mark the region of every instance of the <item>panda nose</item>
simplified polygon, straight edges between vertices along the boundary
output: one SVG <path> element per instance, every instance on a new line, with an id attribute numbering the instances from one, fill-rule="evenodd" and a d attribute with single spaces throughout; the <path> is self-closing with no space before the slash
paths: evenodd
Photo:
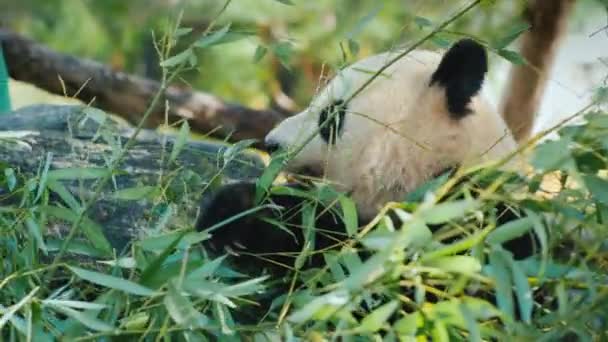
<path id="1" fill-rule="evenodd" d="M 270 139 L 266 139 L 264 143 L 265 149 L 267 152 L 271 154 L 277 151 L 280 147 L 280 143 L 274 140 Z"/>

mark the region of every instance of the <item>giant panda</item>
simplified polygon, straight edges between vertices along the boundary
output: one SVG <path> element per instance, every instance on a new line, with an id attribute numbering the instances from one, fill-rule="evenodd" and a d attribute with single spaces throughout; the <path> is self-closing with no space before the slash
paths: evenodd
<path id="1" fill-rule="evenodd" d="M 361 91 L 352 96 L 379 69 L 400 52 L 393 51 L 366 58 L 340 70 L 305 110 L 281 122 L 265 138 L 266 149 L 275 156 L 281 153 L 292 153 L 285 166 L 286 173 L 310 175 L 330 184 L 338 191 L 349 195 L 356 205 L 359 226 L 370 222 L 388 201 L 401 201 L 417 187 L 433 178 L 462 166 L 502 159 L 511 154 L 518 146 L 502 118 L 480 94 L 488 68 L 487 52 L 482 45 L 472 39 L 463 39 L 453 44 L 444 54 L 425 50 L 414 50 L 391 65 Z M 310 239 L 310 230 L 304 229 L 300 209 L 307 203 L 303 196 L 293 194 L 307 185 L 295 183 L 283 184 L 282 191 L 268 194 L 264 201 L 268 206 L 256 211 L 256 183 L 240 183 L 227 184 L 203 200 L 196 228 L 209 231 L 211 238 L 204 244 L 216 253 L 230 252 L 241 265 L 259 267 L 259 260 L 275 271 L 291 269 L 305 242 L 313 241 L 315 251 L 339 247 L 347 235 L 339 213 L 321 204 L 315 204 L 314 238 Z M 531 251 L 533 241 L 514 241 L 511 249 L 516 256 Z M 318 253 L 313 253 L 307 265 L 318 266 L 324 263 Z M 518 170 L 517 159 L 513 159 L 503 166 L 509 170 Z"/>

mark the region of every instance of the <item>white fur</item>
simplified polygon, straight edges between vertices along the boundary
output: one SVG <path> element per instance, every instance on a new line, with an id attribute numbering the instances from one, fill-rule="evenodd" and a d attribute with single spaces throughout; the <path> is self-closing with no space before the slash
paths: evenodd
<path id="1" fill-rule="evenodd" d="M 438 172 L 450 166 L 473 163 L 502 157 L 516 149 L 516 144 L 501 117 L 479 95 L 474 97 L 470 106 L 472 113 L 459 120 L 451 118 L 447 110 L 444 89 L 438 86 L 429 86 L 430 79 L 441 59 L 441 55 L 434 52 L 418 50 L 412 52 L 391 66 L 349 103 L 342 134 L 335 145 L 328 145 L 318 134 L 288 163 L 288 170 L 298 170 L 303 167 L 313 168 L 322 172 L 328 181 L 334 182 L 341 190 L 350 192 L 357 205 L 360 215 L 368 218 L 376 214 L 378 209 L 388 201 L 404 199 L 406 194 Z M 341 71 L 313 101 L 307 110 L 285 120 L 269 133 L 266 139 L 278 142 L 284 147 L 297 148 L 318 129 L 319 112 L 337 99 L 346 99 L 392 57 L 392 53 L 384 53 L 360 61 Z"/>

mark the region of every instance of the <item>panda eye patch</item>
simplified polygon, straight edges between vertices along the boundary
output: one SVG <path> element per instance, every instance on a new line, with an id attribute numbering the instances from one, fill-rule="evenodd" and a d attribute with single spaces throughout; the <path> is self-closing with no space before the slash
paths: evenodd
<path id="1" fill-rule="evenodd" d="M 344 122 L 346 107 L 343 100 L 337 100 L 323 109 L 320 113 L 319 118 L 320 135 L 325 142 L 329 144 L 335 144 L 336 138 L 341 134 Z M 329 120 L 329 122 L 325 122 Z"/>

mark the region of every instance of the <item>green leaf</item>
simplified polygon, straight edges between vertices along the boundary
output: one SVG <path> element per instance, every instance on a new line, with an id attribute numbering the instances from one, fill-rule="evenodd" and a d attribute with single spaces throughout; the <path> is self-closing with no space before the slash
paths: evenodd
<path id="1" fill-rule="evenodd" d="M 428 266 L 437 268 L 447 272 L 459 273 L 468 274 L 474 274 L 480 272 L 482 267 L 478 259 L 470 256 L 459 255 L 451 256 L 434 258 L 426 261 L 423 263 Z"/>
<path id="2" fill-rule="evenodd" d="M 608 204 L 608 181 L 591 174 L 587 174 L 582 176 L 584 183 L 591 194 L 596 200 L 604 204 Z"/>
<path id="3" fill-rule="evenodd" d="M 258 63 L 267 53 L 268 52 L 268 48 L 261 45 L 258 45 L 256 49 L 254 54 L 253 61 L 254 63 Z"/>
<path id="4" fill-rule="evenodd" d="M 268 279 L 268 276 L 262 276 L 239 283 L 225 287 L 220 291 L 222 295 L 229 297 L 237 297 L 252 294 L 261 291 L 264 287 L 261 283 L 267 279 Z"/>
<path id="5" fill-rule="evenodd" d="M 498 308 L 510 318 L 513 319 L 514 315 L 514 306 L 511 288 L 512 287 L 511 272 L 509 272 L 508 262 L 505 257 L 506 252 L 505 252 L 499 247 L 492 249 L 489 256 L 489 259 L 491 267 L 491 275 L 494 280 L 496 291 L 496 297 Z"/>
<path id="6" fill-rule="evenodd" d="M 35 240 L 39 249 L 47 256 L 48 251 L 43 236 L 42 231 L 40 227 L 35 220 L 35 217 L 32 211 L 29 211 L 29 215 L 25 220 L 25 224 L 27 228 L 29 233 Z"/>
<path id="7" fill-rule="evenodd" d="M 352 56 L 357 56 L 360 50 L 360 46 L 359 45 L 356 41 L 352 39 L 348 39 L 348 47 L 350 52 Z"/>
<path id="8" fill-rule="evenodd" d="M 429 208 L 421 209 L 420 216 L 427 224 L 439 224 L 462 217 L 467 213 L 479 207 L 479 202 L 474 200 L 459 200 L 435 205 Z"/>
<path id="9" fill-rule="evenodd" d="M 436 320 L 432 328 L 432 341 L 443 342 L 450 342 L 449 334 L 447 329 L 445 325 L 442 320 Z"/>
<path id="10" fill-rule="evenodd" d="M 363 30 L 377 15 L 383 8 L 383 4 L 380 2 L 367 13 L 367 14 L 357 21 L 353 28 L 348 32 L 346 36 L 348 40 L 351 40 L 358 36 Z"/>
<path id="11" fill-rule="evenodd" d="M 302 219 L 302 226 L 304 237 L 304 241 L 302 249 L 298 255 L 294 263 L 294 267 L 298 270 L 301 269 L 307 259 L 315 248 L 315 236 L 316 230 L 314 229 L 316 208 L 315 204 L 310 202 L 306 202 L 302 207 L 301 213 Z"/>
<path id="12" fill-rule="evenodd" d="M 407 314 L 402 318 L 395 322 L 393 326 L 396 331 L 402 336 L 414 338 L 418 330 L 419 322 L 423 320 L 419 312 L 415 312 L 413 313 Z"/>
<path id="13" fill-rule="evenodd" d="M 67 248 L 67 252 L 85 256 L 93 258 L 103 258 L 108 256 L 108 253 L 105 253 L 83 241 L 77 240 L 73 240 Z M 60 250 L 63 240 L 51 239 L 47 239 L 46 245 L 49 252 L 56 252 Z"/>
<path id="14" fill-rule="evenodd" d="M 297 310 L 289 316 L 288 321 L 295 323 L 302 323 L 312 319 L 321 321 L 330 317 L 343 305 L 347 304 L 349 300 L 349 293 L 344 290 L 336 290 L 319 297 L 317 297 L 309 301 L 301 308 Z"/>
<path id="15" fill-rule="evenodd" d="M 153 274 L 160 271 L 160 267 L 167 258 L 175 249 L 178 244 L 186 233 L 186 231 L 182 231 L 181 233 L 177 235 L 169 245 L 164 249 L 162 253 L 151 262 L 143 271 L 140 277 L 140 283 L 147 286 L 150 286 L 150 279 L 152 278 Z"/>
<path id="16" fill-rule="evenodd" d="M 290 0 L 274 0 L 281 3 L 282 3 L 282 4 L 291 6 L 295 4 Z"/>
<path id="17" fill-rule="evenodd" d="M 515 287 L 515 292 L 518 300 L 519 306 L 519 310 L 521 319 L 526 323 L 531 323 L 533 306 L 533 296 L 528 279 L 524 272 L 514 260 L 509 255 L 509 265 L 511 269 L 514 283 Z"/>
<path id="18" fill-rule="evenodd" d="M 532 219 L 534 232 L 541 246 L 542 257 L 543 259 L 543 266 L 540 271 L 544 274 L 544 267 L 547 262 L 549 246 L 549 242 L 545 226 L 542 222 L 541 217 L 536 213 L 530 210 L 526 209 L 525 214 Z"/>
<path id="19" fill-rule="evenodd" d="M 121 327 L 123 327 L 127 330 L 141 330 L 146 328 L 148 323 L 150 319 L 150 313 L 146 311 L 138 312 L 128 316 L 121 319 Z"/>
<path id="20" fill-rule="evenodd" d="M 560 140 L 548 141 L 543 143 L 537 147 L 535 149 L 532 156 L 531 161 L 532 166 L 539 171 L 570 170 L 575 168 L 575 163 L 571 155 L 570 148 L 571 141 L 568 139 L 558 139 Z"/>
<path id="21" fill-rule="evenodd" d="M 155 291 L 128 280 L 84 269 L 72 266 L 67 266 L 75 275 L 84 280 L 106 287 L 122 291 L 126 293 L 142 296 L 151 296 L 155 294 Z"/>
<path id="22" fill-rule="evenodd" d="M 81 222 L 80 227 L 85 236 L 94 247 L 102 251 L 107 255 L 111 254 L 113 249 L 111 245 L 105 236 L 102 229 L 100 225 L 85 216 Z"/>
<path id="23" fill-rule="evenodd" d="M 426 18 L 418 16 L 417 15 L 414 19 L 414 23 L 421 29 L 425 27 L 429 27 L 433 25 L 432 21 Z"/>
<path id="24" fill-rule="evenodd" d="M 84 216 L 80 223 L 80 227 L 82 231 L 91 244 L 96 248 L 108 255 L 112 253 L 112 248 L 109 242 L 106 238 L 101 227 L 96 223 L 90 219 Z M 40 206 L 40 211 L 48 214 L 54 217 L 70 222 L 74 224 L 78 219 L 78 214 L 69 209 L 53 206 Z"/>
<path id="25" fill-rule="evenodd" d="M 222 305 L 217 301 L 213 307 L 213 312 L 216 320 L 220 322 L 221 333 L 224 335 L 234 335 L 235 324 L 230 313 L 226 307 L 226 306 Z"/>
<path id="26" fill-rule="evenodd" d="M 148 237 L 141 240 L 137 243 L 143 250 L 151 252 L 161 252 L 170 246 L 177 238 L 184 233 L 180 231 L 173 231 L 171 232 Z"/>
<path id="27" fill-rule="evenodd" d="M 54 310 L 64 314 L 67 316 L 76 320 L 92 330 L 102 332 L 111 332 L 114 328 L 113 326 L 99 319 L 90 316 L 84 313 L 65 306 L 58 306 L 52 305 Z"/>
<path id="28" fill-rule="evenodd" d="M 358 217 L 357 213 L 356 206 L 353 200 L 345 196 L 339 196 L 340 205 L 343 213 L 344 222 L 346 227 L 346 230 L 349 236 L 350 237 L 354 236 L 358 231 L 359 226 L 358 223 Z"/>
<path id="29" fill-rule="evenodd" d="M 108 117 L 108 116 L 103 110 L 93 107 L 84 107 L 83 112 L 86 116 L 87 119 L 91 119 L 92 120 L 101 126 L 105 123 Z M 80 124 L 84 124 L 86 120 L 82 120 Z"/>
<path id="30" fill-rule="evenodd" d="M 203 260 L 199 259 L 199 257 L 192 254 L 187 254 L 188 259 L 185 263 L 181 259 L 185 258 L 186 254 L 181 252 L 170 255 L 162 265 L 157 270 L 157 272 L 153 272 L 145 284 L 139 283 L 151 289 L 159 289 L 173 279 L 178 277 L 182 277 L 182 273 L 187 276 L 192 271 L 203 265 Z M 186 283 L 194 284 L 194 286 L 198 286 L 202 282 L 196 282 L 198 278 L 192 280 L 186 276 L 183 280 L 182 285 L 182 289 Z M 149 266 L 150 263 L 146 262 L 141 268 L 138 262 L 138 269 L 142 270 Z"/>
<path id="31" fill-rule="evenodd" d="M 418 24 L 418 28 L 423 28 L 433 26 L 433 22 L 426 18 L 416 16 L 414 19 L 414 24 L 415 22 L 417 26 Z"/>
<path id="32" fill-rule="evenodd" d="M 478 232 L 468 237 L 464 238 L 442 247 L 434 249 L 426 253 L 422 256 L 421 260 L 425 261 L 444 256 L 452 255 L 463 252 L 469 250 L 473 248 L 482 240 L 483 236 L 483 232 Z"/>
<path id="33" fill-rule="evenodd" d="M 367 234 L 360 242 L 368 249 L 375 250 L 381 250 L 389 247 L 397 236 L 397 233 L 393 231 L 389 231 L 379 230 L 376 229 Z"/>
<path id="34" fill-rule="evenodd" d="M 495 41 L 491 46 L 497 50 L 502 50 L 510 44 L 520 36 L 524 32 L 528 30 L 531 26 L 530 24 L 524 21 L 519 21 L 509 28 L 505 34 L 501 37 L 495 40 Z"/>
<path id="35" fill-rule="evenodd" d="M 12 305 L 4 310 L 3 306 L 0 306 L 3 310 L 3 314 L 0 318 L 0 331 L 5 331 L 3 328 L 8 321 L 12 320 L 16 313 L 23 307 L 30 302 L 34 296 L 40 288 L 36 287 L 22 298 L 16 304 Z"/>
<path id="36" fill-rule="evenodd" d="M 135 201 L 140 200 L 146 198 L 150 198 L 154 196 L 158 188 L 154 186 L 135 186 L 137 187 L 127 188 L 115 191 L 112 195 L 114 199 L 130 201 Z"/>
<path id="37" fill-rule="evenodd" d="M 160 66 L 164 68 L 168 68 L 177 66 L 186 62 L 190 59 L 193 52 L 192 48 L 189 48 L 165 60 L 160 63 Z"/>
<path id="38" fill-rule="evenodd" d="M 182 294 L 173 281 L 168 283 L 168 291 L 163 301 L 168 312 L 171 317 L 177 324 L 190 328 L 204 328 L 208 323 L 208 318 L 196 310 L 194 306 L 190 300 Z"/>
<path id="39" fill-rule="evenodd" d="M 106 176 L 110 173 L 108 169 L 104 168 L 65 168 L 63 169 L 53 170 L 48 172 L 48 178 L 54 180 L 76 180 L 93 179 L 97 179 L 102 178 Z"/>
<path id="40" fill-rule="evenodd" d="M 293 54 L 293 47 L 291 43 L 287 41 L 279 42 L 272 45 L 271 48 L 274 54 L 279 60 L 284 67 L 289 70 L 290 68 L 289 66 L 291 58 Z"/>
<path id="41" fill-rule="evenodd" d="M 189 281 L 183 283 L 183 289 L 194 295 L 203 299 L 212 301 L 223 305 L 232 308 L 236 308 L 236 304 L 221 292 L 227 285 L 218 282 L 204 281 L 194 282 Z"/>
<path id="42" fill-rule="evenodd" d="M 134 257 L 121 257 L 113 260 L 99 260 L 96 262 L 103 264 L 115 267 L 118 267 L 128 269 L 134 269 L 137 267 L 137 263 Z"/>
<path id="43" fill-rule="evenodd" d="M 339 257 L 333 253 L 331 253 L 327 252 L 322 254 L 323 257 L 325 262 L 329 268 L 329 269 L 334 280 L 339 281 L 343 280 L 346 276 L 342 267 L 338 261 Z"/>
<path id="44" fill-rule="evenodd" d="M 394 300 L 379 307 L 363 318 L 359 327 L 357 330 L 367 332 L 376 332 L 381 329 L 383 324 L 387 323 L 387 321 L 399 306 L 399 302 Z"/>
<path id="45" fill-rule="evenodd" d="M 452 172 L 447 172 L 436 178 L 430 180 L 424 183 L 416 188 L 412 191 L 408 193 L 406 197 L 406 201 L 411 202 L 415 202 L 422 201 L 427 193 L 437 191 L 449 178 Z"/>
<path id="46" fill-rule="evenodd" d="M 44 328 L 47 322 L 46 316 L 38 302 L 35 302 L 30 305 L 30 314 L 28 318 L 28 325 L 30 325 L 28 334 L 30 334 L 27 339 L 31 338 L 31 341 L 37 341 L 49 342 L 54 340 L 51 334 L 46 332 Z"/>
<path id="47" fill-rule="evenodd" d="M 256 188 L 255 203 L 259 204 L 262 200 L 268 191 L 268 190 L 276 178 L 283 168 L 287 160 L 288 156 L 286 153 L 281 153 L 278 155 L 273 157 L 270 163 L 266 168 L 263 173 L 256 182 Z"/>
<path id="48" fill-rule="evenodd" d="M 490 244 L 501 244 L 505 242 L 510 241 L 523 235 L 529 231 L 533 226 L 533 220 L 527 217 L 508 222 L 498 227 L 493 231 L 488 234 L 486 238 L 486 242 Z"/>
<path id="49" fill-rule="evenodd" d="M 608 86 L 602 86 L 598 87 L 593 95 L 593 102 L 600 104 L 604 104 L 608 103 Z"/>
<path id="50" fill-rule="evenodd" d="M 466 324 L 467 329 L 469 334 L 468 341 L 475 342 L 482 342 L 481 335 L 479 329 L 479 325 L 475 318 L 473 314 L 466 304 L 462 303 L 459 306 L 462 317 Z"/>
<path id="51" fill-rule="evenodd" d="M 452 44 L 450 40 L 444 37 L 437 34 L 435 35 L 433 35 L 430 39 L 430 41 L 440 48 L 445 49 L 449 48 L 451 45 Z"/>
<path id="52" fill-rule="evenodd" d="M 417 218 L 414 218 L 403 225 L 402 230 L 405 234 L 405 238 L 399 246 L 396 247 L 403 249 L 407 248 L 418 249 L 422 248 L 429 245 L 432 241 L 432 233 L 428 226 L 421 220 Z M 394 211 L 397 213 L 400 211 L 396 210 Z"/>
<path id="53" fill-rule="evenodd" d="M 232 145 L 225 149 L 222 155 L 224 166 L 233 160 L 234 160 L 246 149 L 251 147 L 251 146 L 258 141 L 255 139 L 245 139 L 247 140 L 242 140 Z"/>
<path id="54" fill-rule="evenodd" d="M 82 209 L 80 204 L 72 194 L 72 193 L 68 191 L 66 187 L 59 181 L 58 181 L 52 179 L 47 181 L 47 187 L 52 191 L 58 195 L 73 211 L 77 212 Z"/>
<path id="55" fill-rule="evenodd" d="M 169 164 L 173 163 L 176 159 L 186 143 L 189 136 L 190 130 L 189 124 L 187 120 L 184 120 L 180 128 L 178 135 L 174 141 L 172 150 L 169 159 Z"/>
<path id="56" fill-rule="evenodd" d="M 180 28 L 176 29 L 173 35 L 174 38 L 178 38 L 188 34 L 192 32 L 193 30 L 193 29 L 189 27 L 184 27 L 186 28 Z"/>
<path id="57" fill-rule="evenodd" d="M 77 218 L 77 214 L 71 210 L 66 208 L 59 207 L 53 206 L 40 206 L 39 208 L 40 212 L 45 213 L 54 217 L 70 222 L 74 222 Z"/>
<path id="58" fill-rule="evenodd" d="M 198 40 L 194 45 L 198 48 L 204 48 L 209 47 L 216 44 L 220 42 L 220 41 L 229 31 L 231 24 L 229 23 L 210 34 L 207 35 Z"/>
<path id="59" fill-rule="evenodd" d="M 385 263 L 389 258 L 391 250 L 392 249 L 388 248 L 378 252 L 368 259 L 361 265 L 355 269 L 348 269 L 351 273 L 348 278 L 343 281 L 344 288 L 351 290 L 355 290 L 360 289 L 382 276 L 386 271 Z"/>
<path id="60" fill-rule="evenodd" d="M 48 305 L 57 306 L 68 307 L 76 309 L 91 310 L 99 310 L 104 309 L 108 307 L 108 305 L 104 304 L 89 302 L 82 301 L 66 300 L 51 299 L 47 299 L 42 301 L 42 305 Z"/>
<path id="61" fill-rule="evenodd" d="M 17 182 L 14 170 L 11 168 L 8 168 L 4 169 L 4 174 L 7 184 L 9 191 L 13 191 L 17 183 Z"/>
<path id="62" fill-rule="evenodd" d="M 40 176 L 40 180 L 38 184 L 38 188 L 36 196 L 34 202 L 38 201 L 42 195 L 42 194 L 46 187 L 46 183 L 49 176 L 49 170 L 51 162 L 53 156 L 52 152 L 48 152 L 45 159 L 45 164 L 41 175 Z"/>
<path id="63" fill-rule="evenodd" d="M 523 65 L 527 64 L 526 60 L 518 53 L 514 51 L 505 49 L 500 49 L 502 50 L 498 50 L 498 54 L 505 59 L 512 63 L 516 65 Z"/>
<path id="64" fill-rule="evenodd" d="M 200 267 L 192 271 L 187 274 L 186 279 L 196 281 L 197 279 L 201 280 L 212 276 L 225 258 L 228 256 L 224 255 L 210 261 L 208 261 Z"/>

